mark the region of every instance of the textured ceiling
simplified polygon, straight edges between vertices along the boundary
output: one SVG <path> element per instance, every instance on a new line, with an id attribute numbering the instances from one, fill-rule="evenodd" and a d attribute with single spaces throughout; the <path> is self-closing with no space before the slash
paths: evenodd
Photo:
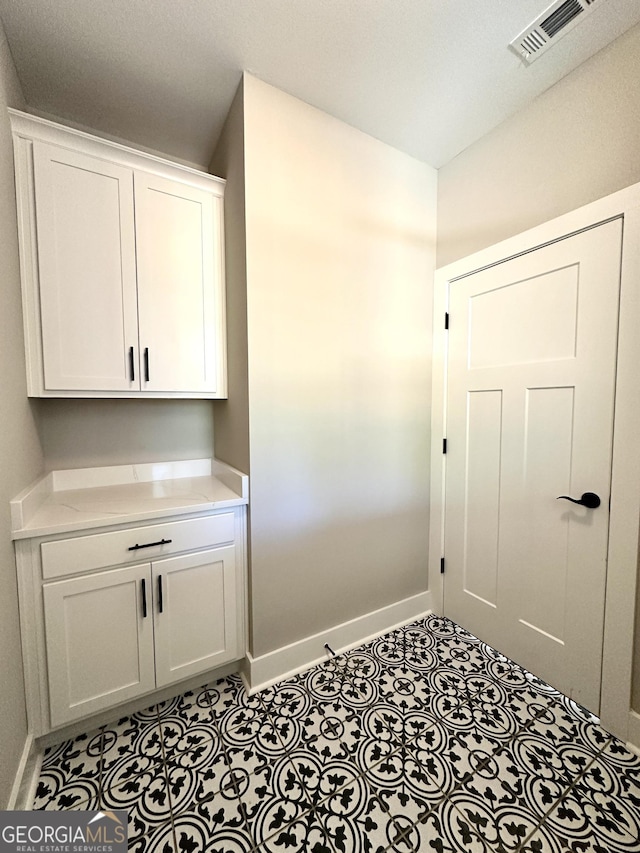
<path id="1" fill-rule="evenodd" d="M 527 69 L 506 45 L 550 3 L 546 0 L 241 0 L 0 0 L 0 13 L 28 107 L 205 167 L 208 163 L 243 70 L 438 168 L 640 20 L 640 0 L 602 0 L 588 17 Z"/>

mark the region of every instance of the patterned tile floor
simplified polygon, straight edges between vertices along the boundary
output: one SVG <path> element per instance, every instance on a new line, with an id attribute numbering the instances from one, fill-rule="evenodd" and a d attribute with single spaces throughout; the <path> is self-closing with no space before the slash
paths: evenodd
<path id="1" fill-rule="evenodd" d="M 603 730 L 592 715 L 450 621 L 432 615 L 249 698 L 237 676 L 225 678 L 49 750 L 45 757 L 34 807 L 41 809 L 128 809 L 130 847 L 136 853 L 298 853 L 380 853 L 384 851 L 452 853 L 629 853 L 640 850 L 640 758 Z"/>

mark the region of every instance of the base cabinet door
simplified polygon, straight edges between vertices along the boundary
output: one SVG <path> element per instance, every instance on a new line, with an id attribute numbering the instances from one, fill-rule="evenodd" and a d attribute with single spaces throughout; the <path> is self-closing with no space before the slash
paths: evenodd
<path id="1" fill-rule="evenodd" d="M 51 726 L 58 726 L 118 704 L 155 689 L 153 627 L 149 563 L 43 584 L 43 593 L 48 662 Z"/>
<path id="2" fill-rule="evenodd" d="M 158 688 L 211 669 L 238 657 L 237 618 L 237 576 L 235 562 L 235 548 L 231 546 L 164 560 L 152 564 L 155 617 L 156 680 Z"/>

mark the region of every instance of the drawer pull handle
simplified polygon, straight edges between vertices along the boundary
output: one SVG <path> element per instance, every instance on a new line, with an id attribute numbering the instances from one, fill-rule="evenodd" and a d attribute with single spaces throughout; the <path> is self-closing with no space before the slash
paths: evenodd
<path id="1" fill-rule="evenodd" d="M 144 545 L 136 544 L 128 548 L 129 551 L 134 551 L 142 549 L 171 543 L 173 541 L 170 539 L 161 539 L 161 540 L 154 542 L 143 544 Z"/>
<path id="2" fill-rule="evenodd" d="M 134 382 L 135 378 L 135 374 L 134 353 L 134 348 L 132 345 L 129 349 L 129 354 L 130 376 L 130 381 Z"/>
<path id="3" fill-rule="evenodd" d="M 150 378 L 149 363 L 149 349 L 147 346 L 144 350 L 144 377 L 146 382 L 149 382 Z"/>
<path id="4" fill-rule="evenodd" d="M 142 610 L 143 618 L 147 618 L 147 610 L 146 587 L 146 583 L 144 578 L 141 582 L 142 588 Z"/>
<path id="5" fill-rule="evenodd" d="M 159 613 L 163 613 L 163 597 L 162 580 L 162 576 L 158 574 L 158 593 Z"/>

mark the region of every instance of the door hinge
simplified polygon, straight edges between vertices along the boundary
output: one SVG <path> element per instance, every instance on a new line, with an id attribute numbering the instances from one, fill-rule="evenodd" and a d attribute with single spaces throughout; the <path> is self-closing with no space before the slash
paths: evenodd
<path id="1" fill-rule="evenodd" d="M 447 452 L 447 439 L 445 438 L 443 438 L 443 442 L 442 449 L 443 454 L 446 454 Z"/>
<path id="2" fill-rule="evenodd" d="M 449 328 L 449 312 L 445 312 L 445 321 L 444 326 L 445 330 L 448 330 Z"/>
<path id="3" fill-rule="evenodd" d="M 445 558 L 443 557 L 441 557 L 440 564 L 440 573 L 443 574 L 444 574 L 445 570 Z"/>

